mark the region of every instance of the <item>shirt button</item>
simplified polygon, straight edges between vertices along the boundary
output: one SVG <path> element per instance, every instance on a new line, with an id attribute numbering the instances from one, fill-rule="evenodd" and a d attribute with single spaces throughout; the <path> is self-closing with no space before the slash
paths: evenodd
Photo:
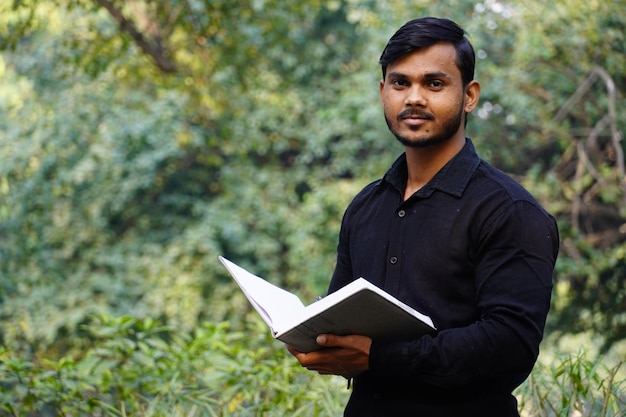
<path id="1" fill-rule="evenodd" d="M 376 400 L 380 400 L 382 396 L 381 395 L 380 393 L 375 393 L 374 392 L 373 397 Z"/>
<path id="2" fill-rule="evenodd" d="M 403 218 L 406 214 L 405 210 L 399 210 L 398 213 L 397 213 L 400 218 Z"/>
<path id="3" fill-rule="evenodd" d="M 396 256 L 392 256 L 390 259 L 390 263 L 392 264 L 396 264 L 398 262 L 398 258 Z"/>

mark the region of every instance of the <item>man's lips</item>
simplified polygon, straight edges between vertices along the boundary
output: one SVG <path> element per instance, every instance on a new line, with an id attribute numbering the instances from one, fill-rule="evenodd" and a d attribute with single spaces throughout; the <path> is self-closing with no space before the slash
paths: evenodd
<path id="1" fill-rule="evenodd" d="M 406 125 L 413 126 L 419 126 L 427 122 L 428 120 L 423 118 L 409 117 L 401 119 Z"/>

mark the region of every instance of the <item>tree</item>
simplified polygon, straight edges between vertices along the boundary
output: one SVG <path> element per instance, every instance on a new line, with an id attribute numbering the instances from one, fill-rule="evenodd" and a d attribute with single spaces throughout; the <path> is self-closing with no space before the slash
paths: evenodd
<path id="1" fill-rule="evenodd" d="M 64 348 L 59 339 L 74 343 L 78 325 L 98 311 L 158 318 L 187 331 L 203 320 L 237 319 L 243 308 L 215 258 L 220 253 L 308 296 L 323 292 L 333 265 L 337 231 L 345 205 L 362 185 L 380 176 L 401 149 L 387 133 L 376 96 L 379 71 L 376 61 L 391 31 L 410 18 L 405 14 L 446 16 L 464 23 L 478 52 L 477 78 L 484 84 L 480 107 L 469 122 L 469 131 L 485 158 L 522 181 L 559 220 L 563 243 L 557 270 L 552 331 L 594 330 L 606 334 L 606 345 L 624 338 L 625 217 L 623 151 L 625 66 L 623 1 L 591 2 L 568 0 L 552 6 L 533 1 L 462 0 L 437 4 L 411 1 L 369 2 L 346 0 L 332 2 L 220 1 L 61 0 L 12 2 L 0 5 L 0 44 L 3 51 L 1 105 L 0 227 L 0 329 L 4 344 L 31 349 Z"/>
<path id="2" fill-rule="evenodd" d="M 346 196 L 332 191 L 346 186 L 346 182 L 324 186 L 326 178 L 352 177 L 359 144 L 348 142 L 352 118 L 369 122 L 352 85 L 332 83 L 320 91 L 318 79 L 335 79 L 359 69 L 357 35 L 345 4 L 328 7 L 313 3 L 285 7 L 281 2 L 266 2 L 262 20 L 255 15 L 257 3 L 101 2 L 78 2 L 26 4 L 28 24 L 18 25 L 22 32 L 5 55 L 7 75 L 15 89 L 5 107 L 3 150 L 8 161 L 1 171 L 4 187 L 2 263 L 2 309 L 4 343 L 46 347 L 64 333 L 69 335 L 94 312 L 109 310 L 141 316 L 157 316 L 188 330 L 204 316 L 221 317 L 234 307 L 224 302 L 205 307 L 203 298 L 222 299 L 224 274 L 216 271 L 218 253 L 258 262 L 257 271 L 279 273 L 288 281 L 308 270 L 313 281 L 324 282 L 331 266 L 334 234 Z M 10 23 L 22 16 L 18 10 L 5 14 Z M 366 151 L 373 153 L 384 147 L 379 144 Z M 343 119 L 343 124 L 331 127 L 329 122 Z M 329 107 L 335 93 L 341 99 Z M 71 29 L 62 25 L 72 20 Z"/>

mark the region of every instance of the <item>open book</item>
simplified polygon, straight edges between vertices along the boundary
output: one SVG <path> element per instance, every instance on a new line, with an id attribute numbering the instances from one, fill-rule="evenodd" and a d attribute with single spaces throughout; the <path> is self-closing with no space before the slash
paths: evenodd
<path id="1" fill-rule="evenodd" d="M 324 298 L 305 307 L 297 296 L 276 286 L 261 278 L 254 275 L 230 261 L 220 256 L 219 259 L 230 273 L 250 302 L 271 330 L 274 337 L 302 352 L 309 352 L 322 348 L 314 341 L 318 335 L 324 333 L 340 335 L 364 335 L 380 341 L 404 341 L 416 339 L 422 335 L 434 332 L 435 328 L 431 319 L 403 303 L 365 279 L 360 278 Z"/>

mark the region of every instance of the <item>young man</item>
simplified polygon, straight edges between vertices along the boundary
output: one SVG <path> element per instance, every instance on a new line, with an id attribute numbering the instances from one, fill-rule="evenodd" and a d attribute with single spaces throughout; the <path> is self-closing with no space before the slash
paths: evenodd
<path id="1" fill-rule="evenodd" d="M 391 38 L 380 58 L 384 78 L 380 82 L 380 97 L 387 125 L 405 149 L 382 179 L 363 188 L 346 210 L 339 238 L 337 264 L 329 288 L 331 292 L 362 276 L 433 319 L 438 332 L 401 343 L 384 343 L 362 336 L 319 335 L 317 341 L 324 349 L 306 354 L 287 347 L 303 366 L 323 374 L 335 374 L 354 379 L 353 391 L 344 416 L 519 417 L 513 390 L 526 379 L 536 360 L 550 303 L 553 270 L 557 255 L 559 238 L 556 223 L 520 185 L 479 158 L 470 139 L 465 137 L 466 116 L 477 107 L 481 86 L 473 78 L 475 60 L 473 48 L 458 25 L 446 19 L 424 18 L 408 22 Z"/>

